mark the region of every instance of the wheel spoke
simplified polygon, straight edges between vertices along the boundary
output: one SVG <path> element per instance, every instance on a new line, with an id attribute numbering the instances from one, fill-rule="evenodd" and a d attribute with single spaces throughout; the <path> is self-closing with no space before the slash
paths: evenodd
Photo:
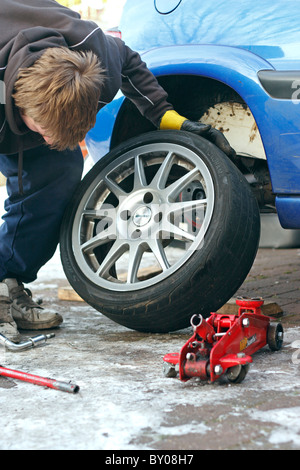
<path id="1" fill-rule="evenodd" d="M 134 162 L 134 190 L 137 190 L 146 186 L 147 184 L 144 167 L 143 162 L 143 161 L 140 155 L 136 155 Z"/>
<path id="2" fill-rule="evenodd" d="M 170 185 L 164 190 L 164 194 L 168 201 L 174 200 L 180 193 L 184 188 L 187 185 L 195 179 L 199 175 L 199 171 L 196 167 L 194 169 L 188 172 L 180 178 Z"/>
<path id="3" fill-rule="evenodd" d="M 127 251 L 128 251 L 128 244 L 125 242 L 121 240 L 117 239 L 113 244 L 104 259 L 101 263 L 96 273 L 99 277 L 101 277 L 105 278 L 109 276 L 109 271 L 112 267 L 123 254 Z"/>
<path id="4" fill-rule="evenodd" d="M 146 242 L 157 260 L 163 271 L 166 271 L 170 266 L 169 262 L 168 261 L 162 244 L 160 240 L 156 238 L 152 238 Z"/>
<path id="5" fill-rule="evenodd" d="M 196 209 L 202 208 L 207 205 L 207 199 L 198 199 L 200 200 L 182 201 L 173 203 L 169 205 L 167 210 L 169 214 L 174 213 L 182 212 L 183 214 L 188 211 Z"/>
<path id="6" fill-rule="evenodd" d="M 171 239 L 173 238 L 177 240 L 193 242 L 196 238 L 196 235 L 195 235 L 184 230 L 175 224 L 172 223 L 165 218 L 164 219 L 161 231 L 163 235 L 163 239 Z"/>
<path id="7" fill-rule="evenodd" d="M 103 204 L 100 208 L 96 209 L 87 209 L 83 210 L 82 215 L 84 217 L 88 219 L 94 220 L 95 219 L 104 219 L 107 221 L 114 220 L 116 213 L 116 208 L 111 205 L 107 204 Z"/>
<path id="8" fill-rule="evenodd" d="M 80 247 L 83 253 L 87 254 L 91 254 L 96 247 L 103 245 L 117 238 L 117 236 L 115 228 L 114 223 L 106 229 L 102 231 L 81 245 Z"/>
<path id="9" fill-rule="evenodd" d="M 87 210 L 87 209 L 82 212 L 83 217 L 90 219 L 99 219 L 103 217 L 104 217 L 104 215 L 103 211 L 95 210 L 97 209 L 91 210 Z"/>
<path id="10" fill-rule="evenodd" d="M 129 258 L 127 274 L 127 283 L 133 283 L 138 282 L 137 274 L 139 269 L 142 257 L 143 254 L 145 250 L 143 248 L 142 244 L 137 243 L 133 243 L 130 245 L 129 254 Z"/>
<path id="11" fill-rule="evenodd" d="M 160 190 L 164 189 L 171 169 L 174 161 L 175 155 L 173 152 L 169 152 L 163 161 L 161 165 L 153 179 L 151 183 L 151 186 L 156 188 Z"/>
<path id="12" fill-rule="evenodd" d="M 122 197 L 126 197 L 127 195 L 127 194 L 118 184 L 111 180 L 106 176 L 104 177 L 104 181 L 107 187 L 111 192 L 115 194 L 115 196 L 119 199 Z"/>

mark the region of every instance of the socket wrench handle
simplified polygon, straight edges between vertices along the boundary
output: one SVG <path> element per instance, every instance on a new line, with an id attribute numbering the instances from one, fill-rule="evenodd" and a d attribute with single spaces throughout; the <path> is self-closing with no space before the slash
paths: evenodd
<path id="1" fill-rule="evenodd" d="M 6 337 L 4 335 L 0 334 L 0 343 L 4 344 L 5 347 L 10 351 L 16 352 L 17 351 L 22 351 L 33 348 L 34 347 L 40 344 L 45 342 L 49 339 L 54 337 L 55 336 L 54 332 L 46 335 L 42 334 L 31 338 L 29 338 L 25 341 L 20 343 L 15 343 L 11 341 Z"/>

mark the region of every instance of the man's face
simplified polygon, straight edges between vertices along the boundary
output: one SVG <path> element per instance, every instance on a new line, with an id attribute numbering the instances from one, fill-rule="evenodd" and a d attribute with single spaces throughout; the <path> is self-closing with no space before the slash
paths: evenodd
<path id="1" fill-rule="evenodd" d="M 26 125 L 31 131 L 39 133 L 43 138 L 48 145 L 52 145 L 54 143 L 53 142 L 49 136 L 47 134 L 47 130 L 45 129 L 34 121 L 33 119 L 23 114 L 21 116 L 23 120 Z"/>

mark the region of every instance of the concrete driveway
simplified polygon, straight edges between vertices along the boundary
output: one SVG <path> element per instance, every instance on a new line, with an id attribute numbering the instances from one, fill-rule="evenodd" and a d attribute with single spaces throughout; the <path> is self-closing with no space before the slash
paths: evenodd
<path id="1" fill-rule="evenodd" d="M 160 450 L 171 451 L 187 451 L 209 449 L 300 449 L 300 321 L 299 268 L 300 250 L 265 250 L 260 250 L 252 270 L 239 292 L 244 295 L 269 297 L 284 305 L 283 323 L 285 331 L 284 346 L 279 352 L 271 352 L 267 346 L 254 356 L 254 361 L 244 381 L 237 385 L 220 382 L 212 384 L 202 383 L 197 378 L 184 383 L 176 379 L 165 378 L 162 374 L 162 357 L 169 352 L 178 352 L 192 333 L 191 328 L 170 334 L 145 334 L 129 330 L 114 323 L 83 302 L 71 302 L 58 300 L 58 288 L 67 285 L 57 254 L 41 271 L 38 280 L 30 286 L 35 298 L 42 297 L 44 302 L 64 315 L 64 324 L 55 331 L 56 336 L 40 347 L 22 352 L 8 352 L 0 345 L 0 362 L 2 366 L 60 380 L 76 383 L 80 388 L 79 394 L 71 394 L 11 379 L 0 377 L 1 430 L 0 449 L 29 449 L 104 450 L 121 451 L 147 450 L 153 453 Z M 26 332 L 24 339 L 37 332 Z"/>

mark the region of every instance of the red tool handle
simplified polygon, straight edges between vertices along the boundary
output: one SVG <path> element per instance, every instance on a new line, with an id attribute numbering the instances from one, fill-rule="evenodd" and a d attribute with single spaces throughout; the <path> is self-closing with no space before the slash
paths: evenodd
<path id="1" fill-rule="evenodd" d="M 2 367 L 0 367 L 0 375 L 3 376 L 12 378 L 32 383 L 36 385 L 44 386 L 50 388 L 71 393 L 78 393 L 80 389 L 78 385 L 62 382 L 54 379 L 42 377 L 30 374 L 20 371 L 13 370 Z"/>

